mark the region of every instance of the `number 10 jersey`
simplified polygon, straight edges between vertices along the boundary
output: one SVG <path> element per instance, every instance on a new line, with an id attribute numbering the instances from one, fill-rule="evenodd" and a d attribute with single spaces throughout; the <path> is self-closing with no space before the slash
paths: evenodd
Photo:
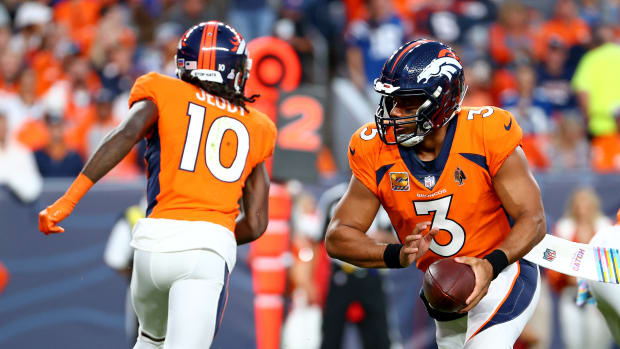
<path id="1" fill-rule="evenodd" d="M 247 112 L 223 98 L 209 94 L 197 87 L 181 80 L 156 73 L 148 73 L 137 79 L 130 93 L 129 105 L 141 100 L 150 100 L 157 105 L 159 117 L 156 125 L 147 138 L 147 148 L 145 156 L 147 164 L 147 196 L 148 200 L 147 217 L 191 221 L 204 221 L 221 225 L 234 232 L 236 218 L 239 212 L 238 202 L 247 178 L 256 166 L 272 155 L 275 144 L 276 130 L 274 123 L 265 115 L 250 107 Z"/>
<path id="2" fill-rule="evenodd" d="M 380 140 L 374 123 L 369 123 L 361 127 L 351 138 L 348 155 L 350 166 L 354 176 L 376 195 L 387 212 L 401 241 L 412 232 L 416 224 L 425 221 L 432 221 L 432 227 L 438 227 L 440 231 L 431 244 L 429 251 L 417 261 L 417 267 L 425 271 L 431 263 L 441 258 L 460 256 L 482 257 L 496 248 L 505 238 L 510 230 L 509 220 L 493 187 L 493 178 L 506 158 L 521 144 L 522 131 L 508 111 L 492 107 L 464 108 L 448 123 L 445 139 L 439 154 L 434 161 L 421 161 L 412 148 L 394 145 L 387 145 Z"/>

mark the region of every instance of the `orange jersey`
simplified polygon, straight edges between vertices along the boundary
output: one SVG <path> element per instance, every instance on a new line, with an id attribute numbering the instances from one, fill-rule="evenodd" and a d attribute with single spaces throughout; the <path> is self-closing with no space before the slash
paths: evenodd
<path id="1" fill-rule="evenodd" d="M 425 271 L 432 262 L 445 257 L 465 256 L 482 257 L 496 248 L 505 238 L 511 229 L 508 218 L 493 187 L 492 180 L 504 161 L 521 143 L 522 131 L 508 111 L 492 107 L 464 108 L 449 122 L 442 149 L 436 159 L 429 163 L 422 162 L 411 148 L 393 145 L 389 146 L 382 142 L 373 122 L 362 126 L 351 138 L 349 150 L 349 162 L 354 176 L 376 195 L 387 212 L 401 241 L 412 232 L 416 224 L 425 221 L 432 221 L 432 227 L 438 227 L 440 231 L 431 244 L 429 251 L 417 261 L 417 267 Z"/>
<path id="2" fill-rule="evenodd" d="M 157 105 L 159 115 L 156 127 L 147 138 L 147 148 L 145 156 L 147 163 L 147 192 L 148 202 L 147 217 L 194 221 L 206 221 L 221 225 L 234 232 L 236 218 L 239 213 L 239 200 L 247 177 L 256 166 L 272 155 L 275 143 L 276 131 L 275 125 L 267 116 L 252 108 L 248 112 L 224 99 L 209 94 L 197 87 L 181 80 L 156 73 L 149 73 L 137 79 L 130 93 L 129 105 L 147 98 Z"/>

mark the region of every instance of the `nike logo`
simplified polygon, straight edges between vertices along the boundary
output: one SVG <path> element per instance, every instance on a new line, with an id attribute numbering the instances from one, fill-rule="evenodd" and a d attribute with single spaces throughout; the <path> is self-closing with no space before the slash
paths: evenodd
<path id="1" fill-rule="evenodd" d="M 353 155 L 355 154 L 355 150 L 350 147 L 349 146 L 349 150 L 352 156 Z"/>
<path id="2" fill-rule="evenodd" d="M 513 119 L 512 121 L 512 118 L 510 118 L 510 121 L 508 125 L 504 125 L 505 130 L 508 131 L 510 130 L 512 123 Z"/>

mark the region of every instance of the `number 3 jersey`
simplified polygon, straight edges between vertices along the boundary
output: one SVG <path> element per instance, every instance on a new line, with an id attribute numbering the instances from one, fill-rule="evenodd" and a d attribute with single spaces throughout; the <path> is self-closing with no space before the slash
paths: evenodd
<path id="1" fill-rule="evenodd" d="M 522 131 L 508 111 L 492 107 L 477 108 L 464 108 L 449 122 L 444 142 L 437 158 L 429 162 L 421 161 L 412 148 L 393 145 L 389 146 L 382 142 L 373 123 L 369 123 L 360 128 L 351 138 L 348 156 L 353 175 L 376 195 L 387 212 L 401 241 L 412 232 L 416 224 L 425 221 L 431 221 L 433 226 L 441 230 L 432 242 L 429 250 L 417 263 L 418 268 L 425 271 L 432 262 L 445 257 L 465 256 L 482 257 L 496 248 L 505 238 L 511 229 L 508 217 L 493 187 L 493 178 L 506 158 L 521 144 Z"/>
<path id="2" fill-rule="evenodd" d="M 147 164 L 147 194 L 148 200 L 147 217 L 189 221 L 204 221 L 221 225 L 234 233 L 236 218 L 239 212 L 239 202 L 246 179 L 256 166 L 272 155 L 275 143 L 276 131 L 275 125 L 267 116 L 252 108 L 247 112 L 223 98 L 208 94 L 199 88 L 182 80 L 155 73 L 149 73 L 137 79 L 130 93 L 129 105 L 141 100 L 148 99 L 156 104 L 159 116 L 156 127 L 148 137 L 145 157 Z"/>

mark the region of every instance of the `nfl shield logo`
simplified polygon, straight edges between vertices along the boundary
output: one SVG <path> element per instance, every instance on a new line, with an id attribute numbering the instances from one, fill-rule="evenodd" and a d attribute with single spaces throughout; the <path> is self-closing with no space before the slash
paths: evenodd
<path id="1" fill-rule="evenodd" d="M 548 261 L 551 262 L 556 258 L 556 251 L 547 248 L 544 252 L 543 254 L 543 258 Z"/>
<path id="2" fill-rule="evenodd" d="M 428 189 L 432 189 L 435 185 L 435 177 L 433 176 L 428 176 L 424 177 L 424 184 Z"/>

